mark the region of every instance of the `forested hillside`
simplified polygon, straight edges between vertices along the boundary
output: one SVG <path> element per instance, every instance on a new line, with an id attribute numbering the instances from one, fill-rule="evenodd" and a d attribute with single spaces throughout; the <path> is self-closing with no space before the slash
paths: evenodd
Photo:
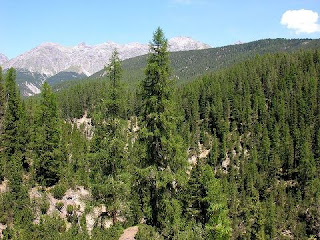
<path id="1" fill-rule="evenodd" d="M 112 55 L 103 80 L 95 81 L 89 80 L 53 93 L 49 85 L 44 83 L 40 97 L 21 100 L 15 81 L 15 70 L 10 68 L 4 76 L 0 76 L 0 131 L 1 135 L 0 188 L 0 231 L 5 239 L 118 239 L 126 227 L 138 226 L 137 239 L 316 239 L 320 237 L 320 48 L 289 53 L 280 52 L 256 57 L 233 64 L 237 56 L 223 63 L 232 66 L 201 76 L 197 80 L 178 86 L 169 59 L 167 41 L 161 29 L 157 29 L 153 36 L 149 54 L 145 61 L 144 74 L 135 75 L 126 70 L 116 51 Z M 140 84 L 134 89 L 124 83 L 130 74 Z M 189 60 L 181 56 L 184 62 Z"/>
<path id="2" fill-rule="evenodd" d="M 208 74 L 211 72 L 220 70 L 237 63 L 254 57 L 258 55 L 262 55 L 270 53 L 285 52 L 292 52 L 302 50 L 320 49 L 320 39 L 266 39 L 237 45 L 231 45 L 223 47 L 200 50 L 175 52 L 170 53 L 170 57 L 171 77 L 175 79 L 176 84 L 179 86 L 201 77 L 204 74 Z M 58 98 L 63 106 L 62 108 L 64 117 L 80 117 L 83 113 L 82 108 L 91 109 L 97 100 L 102 96 L 103 92 L 106 87 L 104 78 L 105 70 L 102 70 L 88 78 L 64 81 L 57 85 L 58 77 L 53 81 L 48 81 L 55 91 L 59 91 Z M 122 79 L 128 90 L 133 94 L 141 79 L 143 79 L 147 59 L 147 55 L 144 55 L 122 61 L 123 74 Z M 131 98 L 129 104 L 134 104 L 134 100 Z"/>
<path id="3" fill-rule="evenodd" d="M 265 39 L 246 43 L 207 49 L 175 52 L 170 53 L 170 59 L 172 71 L 172 76 L 177 78 L 177 84 L 188 82 L 203 74 L 218 70 L 232 65 L 240 61 L 248 59 L 257 55 L 261 55 L 269 53 L 284 52 L 289 52 L 296 51 L 300 49 L 318 49 L 320 46 L 320 39 Z M 123 77 L 124 81 L 131 85 L 136 85 L 144 76 L 144 70 L 147 59 L 147 55 L 143 55 L 123 61 L 124 76 Z M 96 78 L 102 76 L 104 71 L 100 71 L 90 77 L 91 78 Z"/>

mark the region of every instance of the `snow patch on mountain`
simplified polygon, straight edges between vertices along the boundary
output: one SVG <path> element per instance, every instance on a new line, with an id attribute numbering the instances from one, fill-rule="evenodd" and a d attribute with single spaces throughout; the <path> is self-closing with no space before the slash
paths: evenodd
<path id="1" fill-rule="evenodd" d="M 28 83 L 26 80 L 25 85 L 31 92 L 31 94 L 29 91 L 28 96 L 31 96 L 36 94 L 38 94 L 42 91 L 40 89 L 33 84 L 32 83 Z"/>
<path id="2" fill-rule="evenodd" d="M 117 49 L 122 60 L 142 55 L 147 54 L 149 50 L 148 44 L 135 43 L 121 44 L 109 41 L 104 43 L 90 46 L 84 43 L 81 43 L 75 46 L 68 47 L 55 43 L 44 43 L 29 51 L 20 55 L 17 57 L 3 63 L 4 69 L 12 67 L 26 70 L 33 72 L 47 75 L 49 77 L 66 70 L 75 68 L 77 73 L 83 73 L 88 76 L 102 69 L 108 62 L 114 49 Z M 176 37 L 168 40 L 169 51 L 180 51 L 201 49 L 210 48 L 210 46 L 188 37 Z"/>

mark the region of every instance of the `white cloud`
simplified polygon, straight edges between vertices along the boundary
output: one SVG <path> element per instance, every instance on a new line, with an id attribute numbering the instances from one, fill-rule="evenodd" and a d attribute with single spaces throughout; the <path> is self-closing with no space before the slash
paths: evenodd
<path id="1" fill-rule="evenodd" d="M 285 12 L 282 16 L 281 20 L 281 24 L 286 26 L 289 29 L 295 30 L 296 34 L 307 33 L 313 33 L 320 32 L 320 26 L 318 22 L 319 17 L 318 13 L 311 10 L 299 9 L 301 10 L 289 10 Z"/>

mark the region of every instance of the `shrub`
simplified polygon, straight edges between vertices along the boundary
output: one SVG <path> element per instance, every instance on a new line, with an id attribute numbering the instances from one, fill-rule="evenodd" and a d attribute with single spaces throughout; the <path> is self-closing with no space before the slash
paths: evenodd
<path id="1" fill-rule="evenodd" d="M 60 234 L 65 232 L 66 228 L 65 223 L 59 216 L 55 215 L 51 216 L 45 215 L 41 217 L 40 225 L 34 224 L 31 232 L 29 229 L 28 233 L 31 235 L 27 237 L 29 238 L 18 238 L 21 239 L 51 239 L 49 240 L 57 239 L 61 239 Z"/>
<path id="2" fill-rule="evenodd" d="M 73 205 L 67 205 L 67 212 L 69 215 L 73 214 Z"/>
<path id="3" fill-rule="evenodd" d="M 55 198 L 61 200 L 63 197 L 67 189 L 67 187 L 63 184 L 59 184 L 55 186 L 51 191 L 54 197 Z"/>
<path id="4" fill-rule="evenodd" d="M 152 226 L 146 225 L 139 225 L 139 230 L 135 237 L 135 239 L 140 240 L 147 240 L 151 239 L 158 240 L 163 240 L 163 238 Z"/>
<path id="5" fill-rule="evenodd" d="M 60 212 L 64 206 L 63 202 L 58 202 L 56 203 L 56 207 Z"/>
<path id="6" fill-rule="evenodd" d="M 42 214 L 46 214 L 48 210 L 50 205 L 48 201 L 44 198 L 43 197 L 40 203 L 40 210 Z"/>
<path id="7" fill-rule="evenodd" d="M 114 225 L 113 225 L 109 228 L 108 229 L 98 228 L 97 227 L 93 229 L 92 234 L 92 239 L 103 239 L 114 240 L 118 240 L 123 232 L 123 228 L 122 228 L 121 224 L 117 223 Z"/>
<path id="8" fill-rule="evenodd" d="M 74 209 L 75 210 L 73 205 L 67 205 L 67 221 L 71 223 L 77 223 L 78 221 L 78 219 L 77 214 L 74 213 Z"/>

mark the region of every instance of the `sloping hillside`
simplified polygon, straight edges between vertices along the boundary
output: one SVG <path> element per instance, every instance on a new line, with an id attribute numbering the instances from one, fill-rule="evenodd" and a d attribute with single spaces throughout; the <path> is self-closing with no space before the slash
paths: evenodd
<path id="1" fill-rule="evenodd" d="M 296 51 L 300 49 L 315 49 L 320 47 L 320 39 L 294 39 L 290 40 L 286 39 L 265 39 L 243 44 L 231 45 L 222 47 L 198 50 L 175 52 L 170 54 L 171 65 L 172 71 L 172 75 L 176 77 L 178 83 L 187 82 L 205 73 L 211 72 L 231 65 L 243 60 L 247 59 L 256 55 L 262 55 L 267 53 L 284 52 L 289 52 Z M 146 63 L 147 55 L 141 56 L 129 59 L 123 61 L 124 76 L 124 80 L 130 84 L 134 84 L 144 77 L 144 70 Z M 102 70 L 92 75 L 89 79 L 102 77 L 105 70 Z"/>

